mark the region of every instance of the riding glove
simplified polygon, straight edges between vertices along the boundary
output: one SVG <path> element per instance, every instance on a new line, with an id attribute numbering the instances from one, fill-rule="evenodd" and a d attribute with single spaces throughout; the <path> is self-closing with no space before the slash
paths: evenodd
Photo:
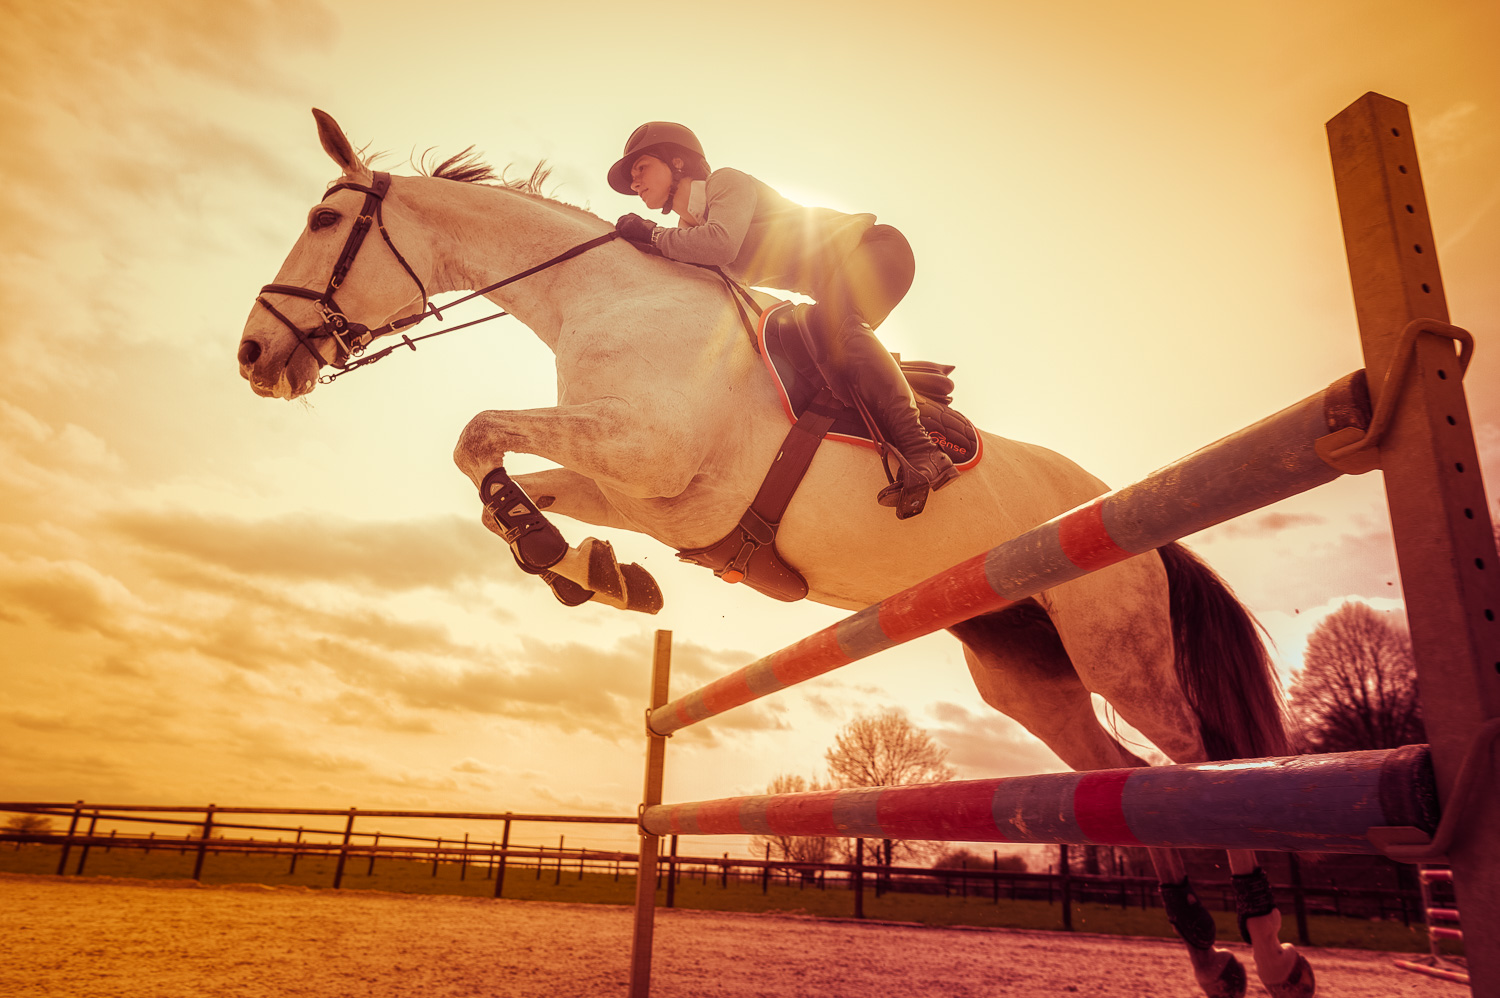
<path id="1" fill-rule="evenodd" d="M 622 237 L 630 242 L 643 244 L 647 246 L 652 244 L 654 231 L 658 228 L 657 224 L 632 213 L 620 217 L 617 222 L 615 228 Z"/>

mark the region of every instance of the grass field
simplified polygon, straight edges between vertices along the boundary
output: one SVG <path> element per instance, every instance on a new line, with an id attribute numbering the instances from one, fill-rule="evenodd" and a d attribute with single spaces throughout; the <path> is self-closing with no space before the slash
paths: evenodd
<path id="1" fill-rule="evenodd" d="M 1061 904 L 983 896 L 888 893 L 878 897 L 867 882 L 863 904 L 867 919 L 920 923 L 1062 931 Z M 750 912 L 775 911 L 839 918 L 854 917 L 855 894 L 840 884 L 827 890 L 773 882 L 764 894 L 759 881 L 731 881 L 724 887 L 715 873 L 704 881 L 696 874 L 679 879 L 675 892 L 676 907 L 706 910 Z M 486 864 L 439 863 L 435 876 L 432 862 L 384 858 L 351 857 L 346 863 L 342 885 L 345 889 L 493 897 L 495 884 Z M 634 874 L 628 865 L 619 872 L 585 872 L 543 864 L 540 868 L 511 865 L 505 871 L 502 896 L 509 899 L 629 905 L 634 901 Z M 215 853 L 206 856 L 201 881 L 207 884 L 250 883 L 330 888 L 334 880 L 336 857 L 300 857 L 292 873 L 290 857 Z M 1309 933 L 1314 945 L 1405 952 L 1427 952 L 1426 934 L 1420 926 L 1405 927 L 1401 922 L 1309 915 Z M 147 879 L 191 879 L 197 852 L 94 847 L 87 856 L 84 875 Z M 1170 938 L 1173 934 L 1161 910 L 1075 901 L 1071 911 L 1074 931 L 1133 936 Z M 0 872 L 52 875 L 57 871 L 59 848 L 47 846 L 0 847 Z M 1236 940 L 1239 933 L 1232 913 L 1214 912 L 1221 940 Z M 1281 938 L 1295 942 L 1295 922 L 1286 910 Z M 72 850 L 66 871 L 71 876 L 78 867 L 80 849 Z M 666 889 L 658 890 L 658 904 L 666 904 Z M 1458 944 L 1445 944 L 1445 951 L 1463 952 Z"/>

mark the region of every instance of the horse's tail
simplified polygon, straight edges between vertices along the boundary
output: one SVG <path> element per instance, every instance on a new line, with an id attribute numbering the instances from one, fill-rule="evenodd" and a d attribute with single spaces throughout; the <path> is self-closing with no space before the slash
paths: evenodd
<path id="1" fill-rule="evenodd" d="M 1226 584 L 1211 568 L 1183 546 L 1173 542 L 1159 550 L 1169 581 L 1169 602 L 1175 649 L 1176 672 L 1183 691 L 1198 717 L 1203 744 L 1210 760 L 1285 756 L 1290 752 L 1284 720 L 1282 698 L 1272 662 L 1259 632 L 1259 625 Z"/>

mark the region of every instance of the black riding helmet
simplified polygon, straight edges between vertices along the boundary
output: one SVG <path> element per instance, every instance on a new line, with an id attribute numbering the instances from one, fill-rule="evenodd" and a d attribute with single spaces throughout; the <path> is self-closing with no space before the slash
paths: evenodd
<path id="1" fill-rule="evenodd" d="M 608 171 L 608 182 L 612 189 L 627 196 L 634 193 L 631 188 L 631 167 L 641 154 L 655 154 L 670 166 L 672 157 L 680 157 L 685 161 L 684 174 L 695 179 L 706 179 L 709 170 L 701 144 L 693 132 L 681 124 L 660 121 L 643 124 L 633 132 L 625 145 L 624 154 Z"/>

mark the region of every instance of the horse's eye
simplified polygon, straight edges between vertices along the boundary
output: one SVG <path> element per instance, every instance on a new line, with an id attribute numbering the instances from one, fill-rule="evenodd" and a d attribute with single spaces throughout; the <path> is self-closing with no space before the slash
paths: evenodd
<path id="1" fill-rule="evenodd" d="M 330 210 L 321 210 L 314 213 L 311 223 L 311 227 L 312 231 L 316 231 L 336 225 L 341 218 L 337 212 Z"/>

